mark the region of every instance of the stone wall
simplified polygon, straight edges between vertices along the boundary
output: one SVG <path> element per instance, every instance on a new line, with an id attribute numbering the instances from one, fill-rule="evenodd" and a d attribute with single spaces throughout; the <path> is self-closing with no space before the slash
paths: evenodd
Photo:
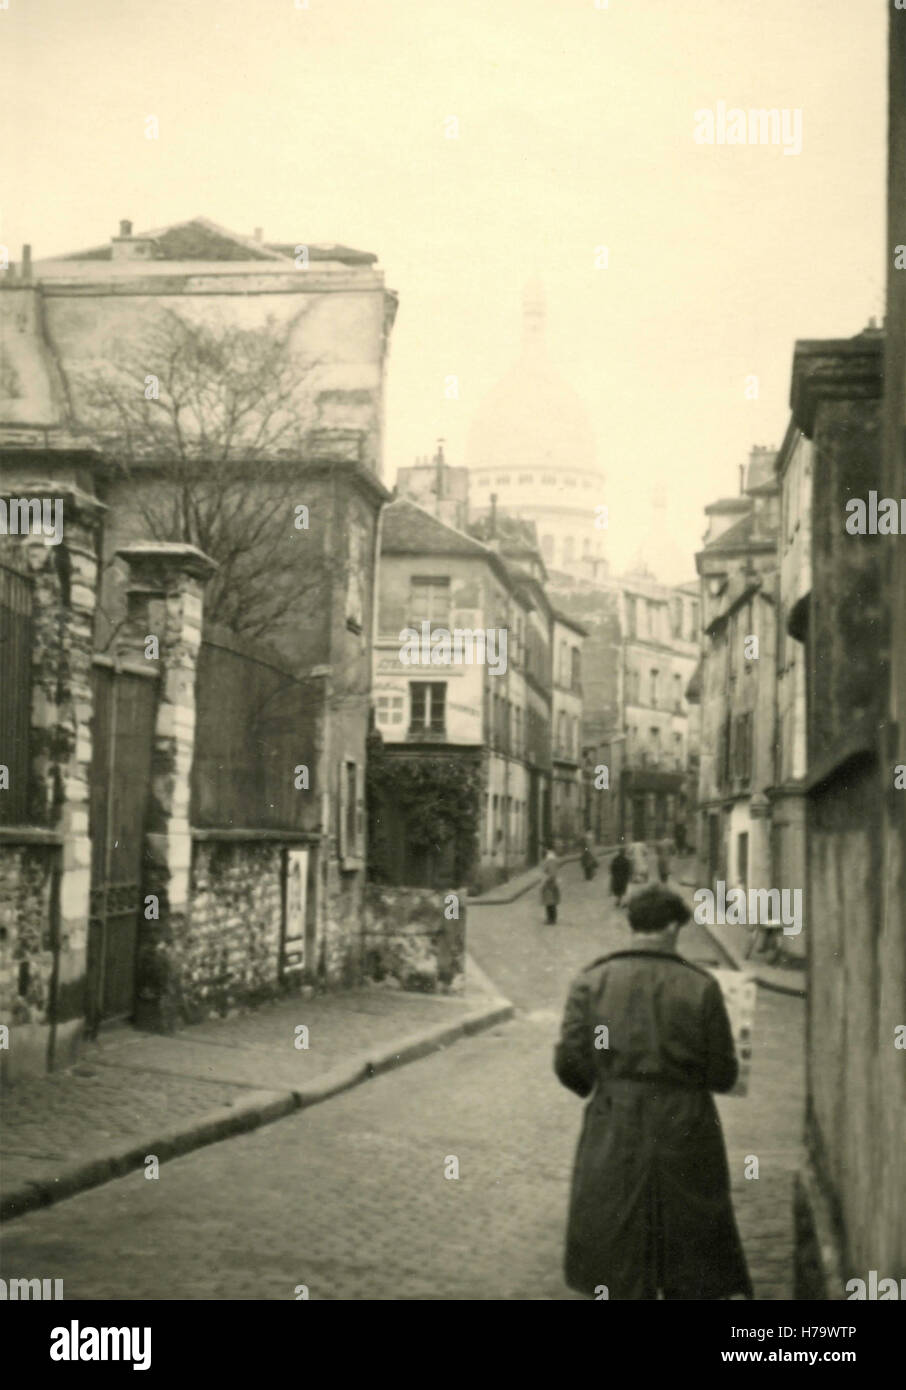
<path id="1" fill-rule="evenodd" d="M 0 854 L 0 936 L 5 950 L 0 963 L 0 1016 L 4 1021 L 17 1023 L 48 1022 L 53 961 L 53 948 L 50 923 L 52 878 L 52 852 L 44 846 L 4 845 Z"/>
<path id="2" fill-rule="evenodd" d="M 3 980 L 4 1022 L 11 1027 L 10 1050 L 2 1058 L 7 1079 L 66 1064 L 77 1050 L 83 1028 L 89 901 L 88 787 L 92 753 L 91 629 L 96 591 L 96 532 L 101 509 L 92 491 L 92 463 L 82 455 L 8 451 L 2 457 L 2 495 L 61 500 L 63 507 L 62 543 L 48 545 L 40 534 L 2 537 L 0 558 L 31 577 L 34 585 L 31 649 L 27 825 L 4 827 L 0 839 L 0 974 Z"/>
<path id="3" fill-rule="evenodd" d="M 393 984 L 405 990 L 434 993 L 458 993 L 464 989 L 467 903 L 465 889 L 443 891 L 419 888 L 395 887 L 371 884 L 367 886 L 365 896 L 364 961 L 367 976 L 378 982 Z"/>
<path id="4" fill-rule="evenodd" d="M 172 942 L 170 954 L 173 991 L 183 1022 L 225 1013 L 243 1003 L 259 1002 L 277 993 L 282 919 L 282 846 L 266 843 L 222 843 L 195 843 L 193 849 L 189 907 L 185 931 Z"/>

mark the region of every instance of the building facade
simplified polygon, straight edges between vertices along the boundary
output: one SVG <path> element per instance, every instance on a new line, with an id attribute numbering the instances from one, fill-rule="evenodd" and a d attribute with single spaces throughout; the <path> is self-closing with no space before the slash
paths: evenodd
<path id="1" fill-rule="evenodd" d="M 0 481 L 6 497 L 62 497 L 66 517 L 59 546 L 34 535 L 3 535 L 0 622 L 40 655 L 3 686 L 4 764 L 14 766 L 20 795 L 0 802 L 0 853 L 6 934 L 3 1005 L 22 1027 L 17 1061 L 27 1071 L 70 1058 L 84 1029 L 121 1017 L 162 1028 L 263 997 L 298 980 L 337 984 L 360 977 L 365 855 L 363 779 L 370 710 L 372 601 L 380 507 L 389 495 L 380 483 L 384 361 L 396 304 L 372 255 L 340 247 L 291 248 L 242 237 L 199 219 L 136 236 L 127 222 L 107 245 L 13 269 L 0 283 Z M 231 454 L 220 405 L 243 392 L 260 417 L 267 446 Z M 178 410 L 175 344 L 206 391 L 206 417 Z M 235 570 L 217 534 L 232 509 L 259 540 Z M 242 621 L 257 604 L 259 631 Z"/>
<path id="2" fill-rule="evenodd" d="M 751 454 L 740 498 L 723 499 L 705 509 L 709 522 L 702 551 L 696 556 L 701 588 L 703 639 L 701 667 L 695 681 L 700 691 L 700 757 L 698 799 L 698 855 L 702 882 L 721 880 L 734 886 L 767 886 L 770 881 L 770 827 L 767 791 L 774 783 L 774 696 L 776 628 L 775 608 L 778 495 L 773 452 L 757 449 Z"/>
<path id="3" fill-rule="evenodd" d="M 383 516 L 377 629 L 374 646 L 374 701 L 388 781 L 398 779 L 399 796 L 378 796 L 374 871 L 390 881 L 414 884 L 461 881 L 480 885 L 495 882 L 537 861 L 552 834 L 552 612 L 544 594 L 542 566 L 497 539 L 496 546 L 449 526 L 404 497 L 386 506 Z M 408 632 L 467 634 L 452 650 L 405 650 L 401 636 Z M 444 791 L 461 808 L 468 789 L 470 813 L 459 826 Z"/>
<path id="4" fill-rule="evenodd" d="M 559 851 L 574 849 L 585 832 L 585 778 L 583 774 L 582 741 L 583 704 L 582 683 L 582 648 L 586 630 L 555 608 L 553 617 L 552 652 L 553 678 L 552 731 L 552 829 L 554 844 Z"/>

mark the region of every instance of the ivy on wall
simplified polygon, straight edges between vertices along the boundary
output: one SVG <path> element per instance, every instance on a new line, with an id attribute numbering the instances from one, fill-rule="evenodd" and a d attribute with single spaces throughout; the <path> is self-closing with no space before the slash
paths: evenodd
<path id="1" fill-rule="evenodd" d="M 382 807 L 392 808 L 405 823 L 407 843 L 416 851 L 436 850 L 453 841 L 454 879 L 464 882 L 471 872 L 477 856 L 482 788 L 481 767 L 470 759 L 451 757 L 405 757 L 389 755 L 381 748 L 372 746 L 369 750 L 366 781 L 369 807 L 379 815 Z M 371 840 L 372 863 L 376 878 L 383 878 L 382 836 L 379 831 Z"/>

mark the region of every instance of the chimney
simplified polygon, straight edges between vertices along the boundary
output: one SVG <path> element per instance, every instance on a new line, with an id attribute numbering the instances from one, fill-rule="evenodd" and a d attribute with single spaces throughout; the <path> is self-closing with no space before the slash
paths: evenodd
<path id="1" fill-rule="evenodd" d="M 738 465 L 739 471 L 739 487 L 740 495 L 743 495 L 745 490 L 744 482 L 745 476 L 745 464 Z"/>
<path id="2" fill-rule="evenodd" d="M 122 238 L 127 238 L 132 236 L 133 230 L 133 225 L 131 221 L 127 219 L 121 219 L 119 226 L 119 236 Z"/>
<path id="3" fill-rule="evenodd" d="M 439 500 L 444 494 L 444 472 L 445 464 L 443 447 L 444 441 L 441 437 L 437 442 L 437 451 L 434 460 L 436 471 L 436 494 Z"/>
<path id="4" fill-rule="evenodd" d="M 32 276 L 31 253 L 31 244 L 24 244 L 22 250 L 21 273 L 21 280 L 26 283 L 31 281 Z"/>
<path id="5" fill-rule="evenodd" d="M 490 512 L 490 538 L 495 539 L 497 535 L 497 493 L 491 493 L 490 498 L 491 509 Z"/>
<path id="6" fill-rule="evenodd" d="M 254 239 L 257 244 L 262 244 L 263 240 L 263 229 L 260 227 L 256 227 L 254 230 Z"/>

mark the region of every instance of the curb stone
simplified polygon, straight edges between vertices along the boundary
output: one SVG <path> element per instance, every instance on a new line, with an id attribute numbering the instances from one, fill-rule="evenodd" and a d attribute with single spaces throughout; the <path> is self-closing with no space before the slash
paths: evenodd
<path id="1" fill-rule="evenodd" d="M 3 1195 L 0 1204 L 0 1222 L 6 1222 L 108 1182 L 141 1168 L 147 1155 L 154 1154 L 161 1162 L 180 1157 L 200 1148 L 255 1129 L 326 1100 L 365 1081 L 437 1051 L 451 1043 L 511 1019 L 516 1012 L 513 1003 L 499 996 L 452 1024 L 440 1025 L 417 1034 L 405 1034 L 373 1055 L 362 1055 L 329 1071 L 304 1088 L 289 1091 L 257 1090 L 239 1098 L 235 1103 L 208 1111 L 185 1124 L 142 1141 L 133 1141 L 111 1152 L 84 1159 L 63 1169 L 58 1176 L 29 1181 Z"/>

